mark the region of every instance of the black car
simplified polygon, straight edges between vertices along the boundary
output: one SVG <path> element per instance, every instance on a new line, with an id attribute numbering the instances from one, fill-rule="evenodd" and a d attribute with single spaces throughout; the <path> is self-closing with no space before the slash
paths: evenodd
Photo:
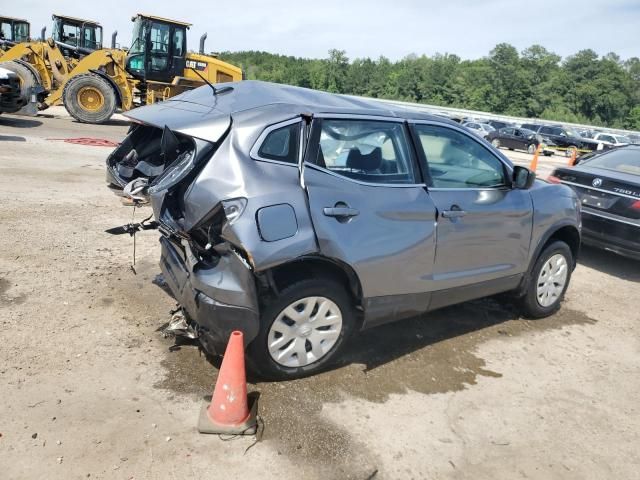
<path id="1" fill-rule="evenodd" d="M 561 183 L 572 187 L 579 196 L 582 206 L 582 223 L 583 243 L 598 247 L 640 260 L 640 146 L 630 145 L 594 154 L 582 160 L 579 165 L 571 168 L 557 168 L 548 179 L 551 183 Z"/>
<path id="2" fill-rule="evenodd" d="M 482 122 L 490 125 L 497 130 L 508 127 L 511 127 L 515 125 L 513 123 L 496 120 L 489 120 L 484 122 Z"/>
<path id="3" fill-rule="evenodd" d="M 578 132 L 572 129 L 564 127 L 549 125 L 540 125 L 535 132 L 551 140 L 559 147 L 565 149 L 566 156 L 571 156 L 574 150 L 582 150 L 595 151 L 598 147 L 598 142 L 582 137 Z"/>
<path id="4" fill-rule="evenodd" d="M 553 155 L 555 145 L 551 140 L 538 135 L 534 132 L 523 128 L 507 127 L 489 133 L 485 138 L 497 148 L 504 147 L 513 150 L 517 149 L 526 151 L 532 155 L 541 143 L 543 146 L 542 153 L 547 156 Z"/>

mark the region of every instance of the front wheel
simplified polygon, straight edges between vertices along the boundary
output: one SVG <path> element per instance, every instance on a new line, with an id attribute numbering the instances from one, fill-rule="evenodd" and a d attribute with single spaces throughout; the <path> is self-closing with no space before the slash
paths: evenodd
<path id="1" fill-rule="evenodd" d="M 320 279 L 307 279 L 295 283 L 280 292 L 277 298 L 263 308 L 259 334 L 248 347 L 247 352 L 250 368 L 263 378 L 273 380 L 286 380 L 312 375 L 322 370 L 339 355 L 355 324 L 355 312 L 352 299 L 345 291 L 345 286 L 332 280 Z"/>
<path id="2" fill-rule="evenodd" d="M 113 86 L 104 78 L 96 74 L 91 73 L 87 74 L 82 74 L 71 78 L 66 84 L 63 91 L 63 102 L 70 115 L 80 122 L 94 124 L 100 124 L 109 120 L 117 108 L 117 98 Z"/>
<path id="3" fill-rule="evenodd" d="M 496 138 L 491 141 L 491 143 L 495 148 L 499 148 L 501 145 L 501 144 L 500 140 Z"/>
<path id="4" fill-rule="evenodd" d="M 537 148 L 538 147 L 534 144 L 529 144 L 527 148 L 527 152 L 530 154 L 534 154 L 536 152 Z"/>
<path id="5" fill-rule="evenodd" d="M 559 308 L 569 284 L 573 268 L 573 256 L 570 248 L 565 242 L 556 241 L 546 247 L 539 256 L 533 268 L 525 295 L 521 298 L 524 317 L 533 318 L 543 318 L 551 315 L 556 312 Z"/>

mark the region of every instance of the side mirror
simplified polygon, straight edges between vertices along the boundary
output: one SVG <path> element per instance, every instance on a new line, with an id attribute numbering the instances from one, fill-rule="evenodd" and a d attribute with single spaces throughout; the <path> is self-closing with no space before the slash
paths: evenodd
<path id="1" fill-rule="evenodd" d="M 515 166 L 513 172 L 513 177 L 512 182 L 513 188 L 526 190 L 530 188 L 533 184 L 536 178 L 536 174 L 532 171 L 525 167 L 519 166 Z"/>

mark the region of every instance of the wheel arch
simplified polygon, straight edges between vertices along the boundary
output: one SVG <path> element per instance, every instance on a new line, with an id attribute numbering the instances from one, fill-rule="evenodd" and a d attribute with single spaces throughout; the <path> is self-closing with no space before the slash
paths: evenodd
<path id="1" fill-rule="evenodd" d="M 553 242 L 558 241 L 562 241 L 568 245 L 572 253 L 573 261 L 572 269 L 577 266 L 577 259 L 579 254 L 581 241 L 581 235 L 579 229 L 574 223 L 566 222 L 562 222 L 553 226 L 542 236 L 535 249 L 533 254 L 530 259 L 527 271 L 527 274 L 531 272 L 535 263 L 544 249 Z M 526 290 L 530 281 L 530 275 L 526 274 L 523 278 L 522 284 L 519 289 L 519 293 L 524 293 Z"/>
<path id="2" fill-rule="evenodd" d="M 316 255 L 310 255 L 297 258 L 289 262 L 273 267 L 258 274 L 263 281 L 263 288 L 269 289 L 271 294 L 276 294 L 291 284 L 304 279 L 323 277 L 334 279 L 345 285 L 352 299 L 357 310 L 362 310 L 363 300 L 361 282 L 356 272 L 348 265 L 338 260 Z"/>

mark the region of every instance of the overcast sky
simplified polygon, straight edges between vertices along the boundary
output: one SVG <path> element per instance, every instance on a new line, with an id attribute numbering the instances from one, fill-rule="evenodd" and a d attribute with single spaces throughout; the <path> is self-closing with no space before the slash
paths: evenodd
<path id="1" fill-rule="evenodd" d="M 208 31 L 207 51 L 263 50 L 288 55 L 322 58 L 330 48 L 345 49 L 349 58 L 386 56 L 395 60 L 412 53 L 432 55 L 437 52 L 457 54 L 463 58 L 478 58 L 486 55 L 497 43 L 508 42 L 521 50 L 533 44 L 540 44 L 564 57 L 589 47 L 602 55 L 612 51 L 624 58 L 640 56 L 640 0 L 539 0 L 532 2 L 509 0 L 387 0 L 383 1 L 347 0 L 296 1 L 288 0 L 236 0 L 224 2 L 197 0 L 78 1 L 74 0 L 39 1 L 33 0 L 20 0 L 13 2 L 4 1 L 1 14 L 26 18 L 31 22 L 34 37 L 45 24 L 51 33 L 51 8 L 57 13 L 97 20 L 103 25 L 106 46 L 110 41 L 111 32 L 118 30 L 118 41 L 123 45 L 130 45 L 132 23 L 129 17 L 139 12 L 162 16 L 193 23 L 188 39 L 190 49 L 197 49 L 199 35 Z"/>

